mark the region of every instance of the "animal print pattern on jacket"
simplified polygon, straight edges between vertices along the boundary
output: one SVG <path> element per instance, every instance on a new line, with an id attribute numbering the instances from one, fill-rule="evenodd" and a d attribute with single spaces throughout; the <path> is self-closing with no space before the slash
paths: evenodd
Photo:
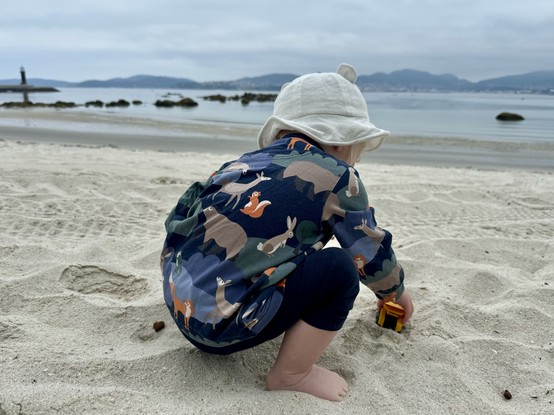
<path id="1" fill-rule="evenodd" d="M 162 255 L 165 301 L 181 331 L 189 338 L 212 347 L 219 347 L 255 336 L 272 318 L 278 310 L 286 285 L 286 278 L 307 255 L 321 248 L 334 236 L 351 257 L 358 270 L 361 282 L 371 288 L 379 298 L 390 298 L 403 292 L 403 274 L 392 249 L 392 234 L 378 227 L 364 187 L 356 170 L 344 162 L 322 151 L 318 144 L 303 135 L 296 134 L 284 137 L 266 148 L 245 154 L 240 159 L 225 164 L 204 183 L 196 182 L 183 194 L 165 222 L 167 234 Z"/>

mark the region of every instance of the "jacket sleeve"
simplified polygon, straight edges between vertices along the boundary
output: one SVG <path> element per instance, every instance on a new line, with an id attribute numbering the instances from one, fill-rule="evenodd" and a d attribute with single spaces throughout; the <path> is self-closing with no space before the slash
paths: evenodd
<path id="1" fill-rule="evenodd" d="M 352 167 L 349 172 L 345 173 L 326 201 L 323 220 L 324 224 L 329 227 L 339 243 L 351 256 L 360 276 L 361 282 L 372 290 L 379 299 L 393 300 L 400 297 L 404 290 L 404 273 L 401 266 L 397 261 L 392 246 L 392 234 L 386 230 L 379 227 L 376 222 L 374 208 L 369 206 L 366 190 L 360 180 L 356 171 Z M 355 182 L 356 186 L 351 185 Z"/>

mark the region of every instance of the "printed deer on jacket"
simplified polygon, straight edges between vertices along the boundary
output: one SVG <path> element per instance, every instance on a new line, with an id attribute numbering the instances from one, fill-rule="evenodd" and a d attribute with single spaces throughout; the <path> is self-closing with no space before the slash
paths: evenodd
<path id="1" fill-rule="evenodd" d="M 216 277 L 217 285 L 215 300 L 216 301 L 214 309 L 208 314 L 208 318 L 212 317 L 212 328 L 215 330 L 216 323 L 218 322 L 218 319 L 225 319 L 231 317 L 235 312 L 241 305 L 243 303 L 235 303 L 233 304 L 227 301 L 225 297 L 225 288 L 233 282 L 230 280 L 224 281 L 219 277 L 220 276 Z"/>
<path id="2" fill-rule="evenodd" d="M 256 174 L 257 178 L 248 183 L 236 183 L 234 182 L 223 185 L 221 189 L 213 195 L 213 199 L 219 193 L 225 193 L 231 196 L 224 206 L 226 206 L 234 199 L 236 199 L 233 209 L 238 205 L 239 201 L 243 194 L 261 182 L 267 180 L 271 180 L 271 177 L 265 177 L 262 171 L 261 174 Z"/>

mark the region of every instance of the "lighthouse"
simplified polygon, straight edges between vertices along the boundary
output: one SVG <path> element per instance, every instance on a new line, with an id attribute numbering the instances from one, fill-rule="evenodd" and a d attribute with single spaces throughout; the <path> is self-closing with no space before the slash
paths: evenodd
<path id="1" fill-rule="evenodd" d="M 22 65 L 20 69 L 21 77 L 21 85 L 27 85 L 27 83 L 25 69 Z"/>

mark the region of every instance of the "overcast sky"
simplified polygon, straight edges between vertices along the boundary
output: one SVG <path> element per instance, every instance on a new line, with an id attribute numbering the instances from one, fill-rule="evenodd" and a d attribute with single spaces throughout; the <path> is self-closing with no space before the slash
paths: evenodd
<path id="1" fill-rule="evenodd" d="M 189 78 L 198 81 L 229 80 L 272 73 L 292 73 L 300 75 L 311 72 L 334 71 L 340 62 L 352 63 L 361 75 L 409 68 L 427 71 L 435 74 L 452 73 L 462 78 L 474 81 L 500 76 L 554 68 L 554 2 L 550 0 L 508 1 L 504 0 L 302 0 L 247 1 L 243 0 L 3 0 L 0 9 L 0 79 L 18 78 L 20 65 L 25 65 L 28 77 L 78 81 L 147 74 Z"/>

